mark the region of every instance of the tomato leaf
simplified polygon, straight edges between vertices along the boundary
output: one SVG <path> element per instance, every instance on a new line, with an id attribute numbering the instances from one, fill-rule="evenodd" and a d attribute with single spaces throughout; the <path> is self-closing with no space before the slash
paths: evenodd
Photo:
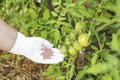
<path id="1" fill-rule="evenodd" d="M 60 31 L 56 29 L 55 28 L 54 32 L 53 36 L 54 34 L 55 44 L 57 44 L 60 39 Z"/>
<path id="2" fill-rule="evenodd" d="M 93 74 L 96 75 L 100 73 L 103 73 L 107 71 L 108 70 L 108 66 L 107 63 L 100 63 L 100 62 L 96 64 L 87 69 L 87 73 Z"/>
<path id="3" fill-rule="evenodd" d="M 43 19 L 45 21 L 49 19 L 50 15 L 50 13 L 48 9 L 46 9 L 43 14 L 42 20 Z"/>
<path id="4" fill-rule="evenodd" d="M 85 75 L 86 71 L 84 70 L 80 70 L 76 76 L 75 80 L 79 80 Z"/>
<path id="5" fill-rule="evenodd" d="M 120 55 L 120 40 L 118 38 L 117 34 L 113 34 L 112 36 L 112 40 L 111 45 L 112 50 L 117 51 Z"/>
<path id="6" fill-rule="evenodd" d="M 37 18 L 37 14 L 35 10 L 31 8 L 30 8 L 28 12 L 28 15 L 31 16 L 31 19 L 36 19 Z"/>
<path id="7" fill-rule="evenodd" d="M 46 30 L 42 30 L 44 31 L 41 31 L 40 35 L 42 35 L 40 36 L 46 39 L 47 39 L 47 36 L 48 34 Z"/>
<path id="8" fill-rule="evenodd" d="M 98 54 L 96 53 L 95 53 L 92 58 L 91 60 L 91 64 L 94 65 L 95 65 L 97 58 Z"/>

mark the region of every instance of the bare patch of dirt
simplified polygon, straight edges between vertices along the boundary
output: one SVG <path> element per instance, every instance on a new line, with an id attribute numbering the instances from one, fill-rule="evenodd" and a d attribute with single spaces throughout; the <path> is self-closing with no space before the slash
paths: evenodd
<path id="1" fill-rule="evenodd" d="M 0 57 L 0 80 L 55 80 L 53 79 L 48 79 L 45 77 L 41 75 L 44 70 L 49 66 L 47 65 L 35 63 L 31 61 L 24 57 L 19 56 L 11 54 L 7 55 L 7 57 L 2 55 L 7 54 L 9 53 L 3 53 L 5 54 L 1 54 Z"/>

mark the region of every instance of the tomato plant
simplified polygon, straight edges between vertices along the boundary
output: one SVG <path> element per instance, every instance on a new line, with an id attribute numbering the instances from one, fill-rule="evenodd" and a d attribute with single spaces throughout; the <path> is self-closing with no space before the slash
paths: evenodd
<path id="1" fill-rule="evenodd" d="M 53 46 L 59 48 L 60 48 L 62 53 L 65 55 L 64 61 L 56 65 L 49 65 L 43 73 L 42 76 L 57 80 L 111 80 L 120 80 L 120 26 L 120 0 L 41 0 L 41 3 L 37 3 L 33 0 L 0 0 L 0 17 L 10 24 L 12 26 L 23 33 L 27 36 L 35 36 L 42 37 L 48 40 L 55 45 Z M 80 56 L 80 55 L 84 55 L 85 56 Z"/>

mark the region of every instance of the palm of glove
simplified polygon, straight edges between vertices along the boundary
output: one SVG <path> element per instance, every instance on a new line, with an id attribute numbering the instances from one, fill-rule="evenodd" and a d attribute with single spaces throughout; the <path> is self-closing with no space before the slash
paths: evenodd
<path id="1" fill-rule="evenodd" d="M 52 55 L 53 57 L 53 51 L 51 49 L 47 48 L 43 48 L 42 50 L 44 51 L 40 54 L 43 56 L 43 59 L 50 59 L 51 57 Z"/>
<path id="2" fill-rule="evenodd" d="M 26 57 L 30 59 L 35 62 L 39 63 L 48 64 L 55 64 L 60 62 L 63 61 L 63 57 L 64 57 L 60 52 L 60 50 L 56 48 L 53 48 L 53 45 L 46 40 L 42 38 L 36 37 L 29 37 L 31 38 L 27 38 L 25 42 L 25 47 L 24 47 L 22 52 L 21 53 Z"/>

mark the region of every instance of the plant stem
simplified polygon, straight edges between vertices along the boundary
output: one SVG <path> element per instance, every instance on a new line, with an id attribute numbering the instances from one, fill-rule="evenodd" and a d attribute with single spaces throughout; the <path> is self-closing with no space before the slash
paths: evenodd
<path id="1" fill-rule="evenodd" d="M 95 34 L 97 38 L 100 50 L 102 50 L 102 49 L 99 37 L 97 33 L 95 33 Z"/>
<path id="2" fill-rule="evenodd" d="M 77 57 L 77 55 L 75 55 L 72 59 L 71 64 L 73 65 L 74 64 Z"/>
<path id="3" fill-rule="evenodd" d="M 116 22 L 117 20 L 118 19 L 114 18 L 112 20 L 100 27 L 95 31 L 98 32 L 99 32 L 105 29 L 106 28 L 110 25 Z"/>

